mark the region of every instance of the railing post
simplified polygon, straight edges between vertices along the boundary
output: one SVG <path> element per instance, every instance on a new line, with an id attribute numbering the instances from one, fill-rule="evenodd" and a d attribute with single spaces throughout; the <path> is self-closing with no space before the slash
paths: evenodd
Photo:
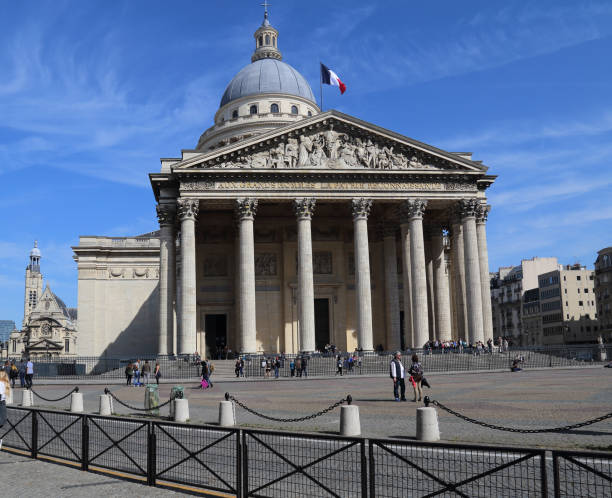
<path id="1" fill-rule="evenodd" d="M 37 412 L 34 410 L 32 410 L 32 424 L 31 455 L 32 458 L 37 458 L 38 450 L 38 425 Z"/>
<path id="2" fill-rule="evenodd" d="M 369 480 L 370 498 L 375 498 L 376 493 L 375 490 L 375 470 L 374 451 L 374 447 L 373 449 L 374 444 L 372 440 L 369 440 L 368 445 L 369 443 Z"/>
<path id="3" fill-rule="evenodd" d="M 540 464 L 541 480 L 542 498 L 548 498 L 548 493 L 546 465 L 546 451 L 541 449 L 540 456 Z"/>
<path id="4" fill-rule="evenodd" d="M 236 477 L 237 475 L 236 484 L 236 490 L 237 498 L 243 498 L 242 479 L 243 462 L 242 459 L 242 431 L 238 430 L 236 433 L 236 442 L 237 448 L 236 465 Z"/>
<path id="5" fill-rule="evenodd" d="M 559 461 L 559 456 L 556 451 L 552 451 L 553 466 L 554 484 L 554 494 L 555 498 L 560 498 L 561 494 L 560 493 L 560 484 Z"/>
<path id="6" fill-rule="evenodd" d="M 148 427 L 147 457 L 147 484 L 150 486 L 155 486 L 156 480 L 156 435 L 154 431 L 154 424 L 151 422 L 149 422 Z"/>
<path id="7" fill-rule="evenodd" d="M 247 431 L 242 431 L 242 451 L 241 449 L 242 457 L 242 479 L 243 489 L 242 494 L 243 498 L 248 496 L 248 485 L 249 481 L 248 476 L 248 447 L 246 437 L 247 439 Z"/>
<path id="8" fill-rule="evenodd" d="M 360 445 L 361 459 L 361 486 L 362 492 L 361 496 L 364 498 L 367 498 L 368 494 L 368 466 L 365 448 L 365 439 L 361 439 Z"/>
<path id="9" fill-rule="evenodd" d="M 81 469 L 87 472 L 89 461 L 89 429 L 88 418 L 85 414 L 82 417 L 82 454 Z"/>

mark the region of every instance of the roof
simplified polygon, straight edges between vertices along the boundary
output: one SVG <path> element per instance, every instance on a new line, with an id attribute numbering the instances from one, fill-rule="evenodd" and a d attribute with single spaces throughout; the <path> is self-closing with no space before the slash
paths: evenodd
<path id="1" fill-rule="evenodd" d="M 310 86 L 303 76 L 290 65 L 282 61 L 270 58 L 264 58 L 256 61 L 246 66 L 238 72 L 228 85 L 221 100 L 220 108 L 232 101 L 246 96 L 270 93 L 279 93 L 298 96 L 311 101 L 316 104 L 316 101 Z"/>

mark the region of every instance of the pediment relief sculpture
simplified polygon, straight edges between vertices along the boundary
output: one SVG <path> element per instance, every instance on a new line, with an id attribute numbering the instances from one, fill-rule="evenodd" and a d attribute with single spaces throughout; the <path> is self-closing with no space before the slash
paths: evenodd
<path id="1" fill-rule="evenodd" d="M 327 129 L 297 130 L 293 134 L 263 141 L 257 145 L 252 145 L 229 153 L 229 159 L 222 156 L 203 162 L 195 167 L 219 169 L 227 168 L 236 169 L 360 169 L 383 170 L 460 170 L 465 168 L 452 162 L 397 141 L 393 141 L 372 133 L 357 134 L 352 130 L 347 132 L 334 130 L 331 124 Z"/>

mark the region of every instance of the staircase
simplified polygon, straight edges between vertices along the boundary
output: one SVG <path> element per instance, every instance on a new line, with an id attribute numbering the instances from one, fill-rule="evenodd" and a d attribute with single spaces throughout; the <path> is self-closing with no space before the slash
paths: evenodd
<path id="1" fill-rule="evenodd" d="M 235 379 L 235 360 L 211 360 L 211 362 L 214 366 L 214 370 L 212 378 L 213 382 L 228 379 Z"/>

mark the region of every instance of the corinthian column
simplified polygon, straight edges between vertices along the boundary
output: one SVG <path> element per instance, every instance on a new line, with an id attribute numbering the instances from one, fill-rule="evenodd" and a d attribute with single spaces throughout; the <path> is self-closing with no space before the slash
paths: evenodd
<path id="1" fill-rule="evenodd" d="M 437 339 L 441 341 L 451 340 L 451 314 L 450 305 L 449 282 L 446 269 L 445 248 L 444 241 L 445 237 L 441 226 L 437 226 L 432 236 L 432 255 L 434 279 L 435 318 L 437 334 Z"/>
<path id="2" fill-rule="evenodd" d="M 255 283 L 254 238 L 253 223 L 258 203 L 257 199 L 247 198 L 242 198 L 236 200 L 236 213 L 239 225 L 239 241 L 240 245 L 239 266 L 239 290 L 240 298 L 239 302 L 240 336 L 240 351 L 244 353 L 253 353 L 257 351 L 256 334 L 256 304 Z"/>
<path id="3" fill-rule="evenodd" d="M 311 227 L 311 220 L 315 205 L 315 198 L 301 198 L 294 201 L 294 207 L 298 225 L 297 235 L 298 247 L 298 297 L 299 301 L 298 312 L 301 352 L 313 352 L 315 348 L 314 286 L 313 281 L 313 273 Z"/>
<path id="4" fill-rule="evenodd" d="M 181 326 L 178 338 L 178 354 L 193 354 L 196 349 L 196 264 L 195 237 L 195 223 L 199 210 L 199 201 L 195 199 L 177 199 L 177 206 L 181 227 Z"/>
<path id="5" fill-rule="evenodd" d="M 493 328 L 491 299 L 487 243 L 486 234 L 486 221 L 491 207 L 488 205 L 479 204 L 476 219 L 476 227 L 478 244 L 480 271 L 482 298 L 483 328 L 483 335 L 485 341 L 493 337 Z"/>
<path id="6" fill-rule="evenodd" d="M 175 231 L 174 227 L 176 208 L 174 205 L 164 204 L 156 205 L 157 214 L 160 227 L 160 262 L 159 285 L 159 295 L 160 299 L 159 314 L 158 355 L 166 355 L 173 350 L 173 339 L 174 317 L 173 309 L 175 289 L 176 255 L 175 254 Z"/>
<path id="7" fill-rule="evenodd" d="M 365 351 L 372 351 L 373 347 L 371 293 L 368 232 L 367 221 L 372 203 L 371 199 L 360 198 L 352 200 L 352 210 L 354 226 L 355 266 L 356 300 L 356 305 L 358 328 L 358 346 Z"/>
<path id="8" fill-rule="evenodd" d="M 451 238 L 451 259 L 454 305 L 455 303 L 456 322 L 457 332 L 456 330 L 457 339 L 468 340 L 467 329 L 466 291 L 465 278 L 465 263 L 464 252 L 463 231 L 459 213 L 453 211 L 452 215 Z"/>
<path id="9" fill-rule="evenodd" d="M 423 215 L 427 204 L 427 200 L 415 199 L 409 199 L 403 203 L 403 213 L 402 218 L 409 219 L 410 235 L 411 269 L 412 291 L 413 344 L 414 347 L 421 348 L 429 339 L 428 312 L 427 283 L 426 274 L 425 253 L 423 231 Z"/>
<path id="10" fill-rule="evenodd" d="M 396 228 L 393 226 L 385 225 L 382 229 L 383 233 L 384 255 L 385 281 L 385 298 L 387 321 L 387 340 L 386 349 L 394 351 L 400 349 L 401 343 L 400 338 L 399 305 L 397 271 Z"/>
<path id="11" fill-rule="evenodd" d="M 476 199 L 462 199 L 459 204 L 463 231 L 465 268 L 466 274 L 467 311 L 468 319 L 468 331 L 469 343 L 473 343 L 484 340 L 483 327 L 482 290 L 479 258 L 478 243 L 475 216 L 480 202 Z"/>
<path id="12" fill-rule="evenodd" d="M 406 347 L 415 347 L 413 335 L 412 308 L 412 290 L 411 267 L 410 236 L 409 221 L 401 216 L 402 210 L 400 208 L 400 220 L 402 259 L 403 271 L 402 275 L 404 319 L 404 329 L 402 332 L 404 335 L 404 342 Z"/>

